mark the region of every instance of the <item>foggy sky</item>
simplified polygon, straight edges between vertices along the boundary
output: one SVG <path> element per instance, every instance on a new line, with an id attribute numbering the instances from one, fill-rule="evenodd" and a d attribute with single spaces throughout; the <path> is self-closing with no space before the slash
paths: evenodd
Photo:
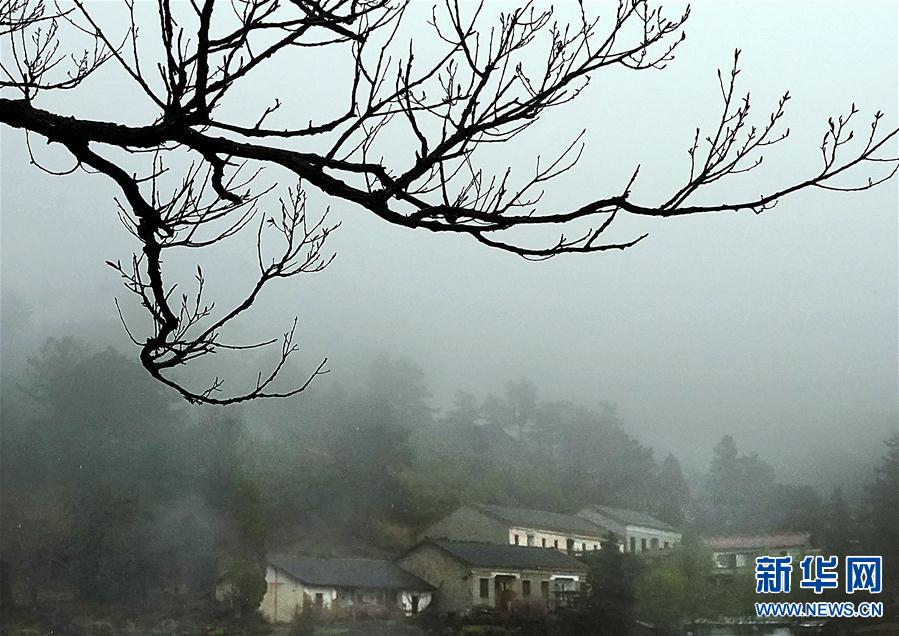
<path id="1" fill-rule="evenodd" d="M 424 368 L 438 406 L 449 404 L 453 391 L 500 392 L 505 381 L 526 376 L 538 384 L 544 399 L 571 399 L 592 407 L 604 400 L 617 404 L 628 431 L 656 449 L 658 458 L 671 450 L 689 465 L 704 468 L 716 439 L 730 432 L 744 452 L 755 451 L 773 463 L 779 474 L 814 483 L 831 461 L 880 455 L 879 441 L 897 428 L 897 184 L 895 180 L 870 192 L 848 194 L 813 191 L 790 197 L 760 217 L 749 213 L 698 216 L 666 221 L 628 220 L 620 224 L 616 239 L 650 230 L 650 238 L 626 252 L 566 256 L 534 264 L 458 237 L 392 227 L 365 211 L 337 201 L 332 212 L 343 223 L 329 244 L 338 257 L 325 272 L 272 285 L 242 328 L 246 336 L 279 334 L 298 315 L 302 348 L 294 363 L 310 369 L 326 354 L 334 377 L 353 379 L 370 356 L 385 351 L 409 356 Z M 785 89 L 792 93 L 786 119 L 792 138 L 767 153 L 765 171 L 728 181 L 714 191 L 717 199 L 753 196 L 819 170 L 819 146 L 828 116 L 845 112 L 852 100 L 861 108 L 861 133 L 875 109 L 886 110 L 884 128 L 895 126 L 897 107 L 897 5 L 893 3 L 726 3 L 696 2 L 678 58 L 665 71 L 601 72 L 577 102 L 550 114 L 525 137 L 493 152 L 497 171 L 519 158 L 550 153 L 585 127 L 587 148 L 579 167 L 559 180 L 545 202 L 568 207 L 620 190 L 638 162 L 643 166 L 634 191 L 640 202 L 657 203 L 690 170 L 686 152 L 696 125 L 713 125 L 720 107 L 715 70 L 729 65 L 734 47 L 743 49 L 742 89 L 751 88 L 756 120 L 762 122 Z M 132 302 L 103 260 L 128 259 L 135 244 L 115 218 L 114 188 L 100 176 L 51 177 L 28 165 L 23 132 L 3 128 L 2 133 L 2 285 L 6 303 L 12 294 L 31 309 L 30 334 L 55 335 L 85 329 L 118 348 L 130 346 L 116 318 L 113 297 Z M 273 64 L 240 89 L 247 101 L 229 105 L 231 112 L 258 113 L 276 95 L 294 99 L 296 121 L 303 122 L 343 88 L 329 70 Z M 139 122 L 151 112 L 132 86 L 109 70 L 67 98 L 36 103 L 58 112 Z M 212 293 L 228 296 L 228 285 L 244 280 L 256 256 L 249 235 L 204 254 Z M 72 165 L 64 153 L 37 142 L 38 154 L 56 169 Z"/>

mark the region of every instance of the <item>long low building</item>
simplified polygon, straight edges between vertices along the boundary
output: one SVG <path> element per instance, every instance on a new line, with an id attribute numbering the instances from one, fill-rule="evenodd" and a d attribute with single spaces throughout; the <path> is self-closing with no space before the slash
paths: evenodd
<path id="1" fill-rule="evenodd" d="M 320 558 L 271 553 L 267 558 L 266 578 L 267 590 L 260 607 L 260 612 L 269 622 L 289 622 L 298 614 L 308 610 L 347 614 L 362 613 L 380 615 L 395 611 L 410 615 L 417 614 L 430 604 L 434 587 L 389 560 Z"/>
<path id="2" fill-rule="evenodd" d="M 607 538 L 609 532 L 581 516 L 532 509 L 471 503 L 462 505 L 448 515 L 430 526 L 422 533 L 421 538 L 446 539 L 516 545 L 531 547 L 552 548 L 572 554 L 598 550 Z"/>
<path id="3" fill-rule="evenodd" d="M 514 607 L 526 605 L 542 609 L 553 609 L 563 604 L 585 584 L 588 569 L 582 562 L 558 550 L 514 545 L 440 539 L 427 539 L 397 559 L 398 565 L 435 587 L 434 610 L 441 614 L 462 614 L 477 606 L 488 606 L 507 611 Z"/>
<path id="4" fill-rule="evenodd" d="M 817 554 L 821 552 L 812 546 L 810 534 L 802 532 L 780 532 L 762 535 L 736 535 L 707 537 L 704 541 L 712 554 L 713 573 L 727 575 L 754 568 L 756 556 L 791 556 L 795 559 L 810 554 Z"/>
<path id="5" fill-rule="evenodd" d="M 676 528 L 646 512 L 600 505 L 591 505 L 581 510 L 578 515 L 620 538 L 623 551 L 633 553 L 644 553 L 670 549 L 681 542 L 682 534 Z"/>

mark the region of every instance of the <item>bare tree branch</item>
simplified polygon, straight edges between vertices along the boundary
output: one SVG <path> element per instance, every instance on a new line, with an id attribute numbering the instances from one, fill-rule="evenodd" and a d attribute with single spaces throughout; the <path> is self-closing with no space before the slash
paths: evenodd
<path id="1" fill-rule="evenodd" d="M 141 245 L 129 263 L 109 262 L 152 320 L 152 332 L 142 337 L 125 324 L 147 371 L 192 402 L 228 404 L 256 398 L 296 394 L 327 369 L 322 361 L 296 389 L 278 390 L 275 383 L 295 345 L 296 321 L 282 336 L 248 344 L 225 343 L 222 330 L 249 310 L 270 281 L 321 271 L 331 260 L 324 243 L 336 226 L 327 224 L 327 213 L 308 214 L 306 188 L 368 211 L 397 226 L 463 234 L 488 247 L 539 260 L 565 254 L 630 249 L 647 235 L 614 241 L 607 233 L 623 215 L 662 217 L 747 210 L 760 214 L 791 193 L 811 189 L 854 191 L 872 188 L 897 174 L 896 129 L 884 129 L 882 112 L 875 112 L 863 134 L 856 105 L 827 122 L 820 144 L 821 168 L 815 173 L 796 176 L 754 198 L 696 203 L 711 185 L 751 172 L 762 165 L 770 148 L 789 139 L 784 125 L 789 92 L 758 119 L 749 93 L 739 91 L 740 50 L 719 77 L 721 116 L 709 126 L 698 126 L 689 145 L 685 180 L 659 201 L 642 201 L 635 192 L 639 166 L 618 192 L 599 194 L 572 209 L 554 209 L 543 204 L 544 192 L 557 178 L 575 169 L 584 150 L 583 131 L 534 158 L 533 171 L 521 176 L 505 166 L 495 173 L 479 159 L 491 144 L 510 144 L 548 111 L 577 99 L 596 74 L 613 67 L 637 71 L 665 69 L 683 42 L 689 10 L 673 16 L 645 0 L 621 0 L 608 17 L 591 16 L 589 3 L 580 3 L 572 21 L 559 21 L 550 5 L 502 5 L 503 11 L 491 18 L 492 6 L 443 0 L 428 14 L 429 46 L 420 49 L 404 39 L 410 12 L 404 0 L 234 0 L 230 3 L 158 1 L 151 21 L 140 17 L 134 1 L 124 2 L 128 26 L 123 33 L 109 33 L 80 1 L 69 11 L 38 0 L 0 0 L 0 33 L 6 54 L 0 66 L 0 122 L 66 148 L 75 162 L 57 175 L 83 169 L 105 175 L 119 188 L 118 217 Z M 267 95 L 249 122 L 224 117 L 221 106 L 245 80 L 273 62 L 324 47 L 344 55 L 350 74 L 343 97 L 329 115 L 271 124 L 285 114 L 280 95 Z M 178 292 L 163 273 L 162 256 L 166 250 L 203 249 L 249 229 L 255 227 L 258 273 L 239 303 L 223 309 L 206 300 L 206 276 L 198 266 L 192 292 Z M 75 89 L 109 60 L 116 65 L 157 111 L 153 120 L 134 126 L 52 112 L 36 104 L 42 92 Z M 219 351 L 278 346 L 276 363 L 245 391 L 223 394 L 224 381 L 216 377 L 206 389 L 190 389 L 171 377 L 172 370 Z M 299 184 L 283 192 L 272 212 L 271 188 L 260 181 L 264 166 L 288 170 Z M 385 159 L 383 140 L 405 139 L 406 154 Z M 110 157 L 123 150 L 145 166 L 134 173 Z M 549 226 L 553 238 L 541 244 L 532 232 L 515 231 Z M 86 37 L 86 46 L 66 53 L 62 44 Z M 168 161 L 174 152 L 190 155 L 189 165 Z M 280 245 L 272 256 L 269 235 L 277 236 Z M 155 61 L 146 50 L 163 51 Z"/>

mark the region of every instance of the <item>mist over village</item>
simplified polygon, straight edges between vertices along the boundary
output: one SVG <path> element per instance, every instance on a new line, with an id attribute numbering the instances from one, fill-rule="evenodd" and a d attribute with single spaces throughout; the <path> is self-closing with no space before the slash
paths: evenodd
<path id="1" fill-rule="evenodd" d="M 598 1 L 564 3 L 373 0 L 206 0 L 105 3 L 0 0 L 0 636 L 456 635 L 883 635 L 899 633 L 899 252 L 898 4 Z"/>

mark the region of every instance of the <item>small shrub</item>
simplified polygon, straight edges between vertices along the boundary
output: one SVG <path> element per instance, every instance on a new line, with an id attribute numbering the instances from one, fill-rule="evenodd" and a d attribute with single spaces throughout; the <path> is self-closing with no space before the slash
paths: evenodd
<path id="1" fill-rule="evenodd" d="M 88 626 L 87 633 L 91 636 L 115 636 L 116 633 L 111 622 L 99 620 L 91 622 Z"/>
<path id="2" fill-rule="evenodd" d="M 261 603 L 267 588 L 265 577 L 265 568 L 255 561 L 243 558 L 233 560 L 223 577 L 224 601 L 237 611 L 240 616 L 251 616 Z"/>

